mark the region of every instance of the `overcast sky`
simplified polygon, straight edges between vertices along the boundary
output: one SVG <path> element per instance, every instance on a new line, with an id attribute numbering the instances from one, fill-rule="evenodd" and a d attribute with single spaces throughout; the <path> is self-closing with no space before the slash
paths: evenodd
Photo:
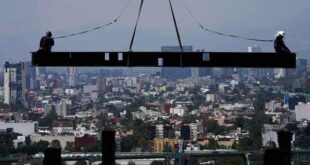
<path id="1" fill-rule="evenodd" d="M 29 52 L 37 49 L 39 40 L 47 30 L 51 30 L 55 36 L 63 35 L 76 32 L 104 24 L 113 20 L 127 2 L 129 0 L 0 0 L 0 63 L 1 65 L 8 60 L 13 62 L 30 60 L 30 56 Z M 310 39 L 309 35 L 310 23 L 310 0 L 270 0 L 184 0 L 188 5 L 200 21 L 207 27 L 223 32 L 249 37 L 267 39 L 274 39 L 274 33 L 278 30 L 285 30 L 287 35 L 286 40 L 287 45 L 295 52 L 299 53 L 301 57 L 309 58 L 307 54 L 310 52 Z M 140 0 L 134 0 L 117 23 L 107 28 L 86 34 L 65 39 L 56 40 L 54 51 L 126 51 L 128 48 L 139 6 Z M 139 24 L 133 51 L 160 51 L 160 47 L 164 45 L 177 45 L 177 42 L 169 6 L 168 0 L 145 0 L 145 3 Z M 181 4 L 180 0 L 172 0 L 183 43 L 183 45 L 192 45 L 196 49 L 204 49 L 207 51 L 247 51 L 247 47 L 256 44 L 260 45 L 263 51 L 273 51 L 272 47 L 272 43 L 263 43 L 223 37 L 211 33 L 205 32 L 200 29 L 189 15 Z"/>

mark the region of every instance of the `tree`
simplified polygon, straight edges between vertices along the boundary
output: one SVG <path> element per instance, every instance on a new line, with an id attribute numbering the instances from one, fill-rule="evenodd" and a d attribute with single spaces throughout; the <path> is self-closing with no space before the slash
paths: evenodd
<path id="1" fill-rule="evenodd" d="M 284 127 L 286 128 L 290 131 L 295 132 L 300 129 L 298 128 L 296 123 L 289 123 Z"/>
<path id="2" fill-rule="evenodd" d="M 48 146 L 51 144 L 47 141 L 40 140 L 37 144 L 37 145 L 39 152 L 41 152 L 48 148 Z"/>
<path id="3" fill-rule="evenodd" d="M 308 136 L 304 136 L 302 137 L 301 137 L 297 139 L 296 138 L 295 144 L 296 142 L 297 147 L 302 148 L 310 148 L 310 137 Z"/>
<path id="4" fill-rule="evenodd" d="M 136 139 L 133 135 L 129 135 L 129 136 L 123 138 L 122 141 L 121 146 L 122 144 L 121 150 L 122 148 L 122 152 L 130 152 L 133 147 L 134 147 L 136 143 Z"/>
<path id="5" fill-rule="evenodd" d="M 160 161 L 157 160 L 153 161 L 152 162 L 150 165 L 164 165 L 165 164 L 164 161 Z"/>
<path id="6" fill-rule="evenodd" d="M 28 155 L 32 155 L 38 153 L 38 152 L 42 152 L 47 149 L 50 144 L 48 141 L 44 141 L 40 140 L 39 142 L 35 142 L 29 145 L 27 145 L 19 147 L 13 151 L 11 152 L 14 153 L 27 153 Z"/>
<path id="7" fill-rule="evenodd" d="M 217 134 L 222 134 L 224 132 L 224 128 L 218 125 L 217 121 L 216 121 L 212 119 L 210 120 L 208 120 L 207 123 L 207 132 Z"/>
<path id="8" fill-rule="evenodd" d="M 205 145 L 205 149 L 210 149 L 214 150 L 218 148 L 219 146 L 216 140 L 212 139 L 209 139 L 209 140 L 208 144 Z"/>
<path id="9" fill-rule="evenodd" d="M 5 157 L 9 155 L 12 148 L 12 146 L 5 144 L 0 143 L 0 157 Z"/>
<path id="10" fill-rule="evenodd" d="M 9 109 L 10 105 L 9 107 L 9 104 L 0 103 L 0 109 Z"/>
<path id="11" fill-rule="evenodd" d="M 136 163 L 132 160 L 131 159 L 128 163 L 128 165 L 136 165 Z"/>
<path id="12" fill-rule="evenodd" d="M 257 145 L 257 141 L 256 141 L 252 138 L 243 138 L 239 140 L 238 150 L 244 151 L 255 150 L 259 149 L 261 147 Z"/>
<path id="13" fill-rule="evenodd" d="M 51 142 L 51 147 L 54 148 L 62 148 L 59 140 L 56 139 Z"/>
<path id="14" fill-rule="evenodd" d="M 57 113 L 53 110 L 47 114 L 47 116 L 42 119 L 39 120 L 39 126 L 52 128 L 53 121 L 57 119 Z"/>
<path id="15" fill-rule="evenodd" d="M 77 162 L 73 165 L 87 165 L 87 162 L 84 160 L 80 160 L 76 161 Z"/>
<path id="16" fill-rule="evenodd" d="M 304 130 L 305 133 L 308 137 L 310 134 L 310 124 L 309 122 L 307 126 Z"/>
<path id="17" fill-rule="evenodd" d="M 65 150 L 69 152 L 73 152 L 76 151 L 75 143 L 73 142 L 69 142 L 67 141 L 66 143 Z"/>

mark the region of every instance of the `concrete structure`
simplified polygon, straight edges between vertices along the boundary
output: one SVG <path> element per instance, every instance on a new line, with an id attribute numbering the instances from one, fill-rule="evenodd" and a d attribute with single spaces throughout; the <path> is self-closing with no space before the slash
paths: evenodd
<path id="1" fill-rule="evenodd" d="M 174 108 L 170 108 L 170 114 L 173 115 L 183 116 L 185 112 L 184 107 L 183 109 L 181 105 L 178 105 Z"/>
<path id="2" fill-rule="evenodd" d="M 218 145 L 228 147 L 226 148 L 231 148 L 235 141 L 238 145 L 238 138 L 231 136 L 222 136 L 218 135 L 216 138 Z"/>
<path id="3" fill-rule="evenodd" d="M 65 116 L 70 115 L 70 110 L 69 112 L 70 108 L 68 107 L 70 107 L 72 103 L 71 104 L 71 100 L 65 99 L 61 99 L 59 103 L 57 104 L 55 104 L 55 110 L 58 116 Z"/>
<path id="4" fill-rule="evenodd" d="M 15 148 L 17 148 L 21 146 L 25 145 L 26 140 L 25 136 L 18 136 L 17 139 L 13 140 L 13 144 Z"/>
<path id="5" fill-rule="evenodd" d="M 15 123 L 17 122 L 8 123 L 0 122 L 0 129 L 2 129 L 13 128 L 13 132 L 19 133 L 23 135 L 24 136 L 28 136 L 37 132 L 38 123 L 36 122 L 23 122 Z"/>
<path id="6" fill-rule="evenodd" d="M 300 103 L 297 105 L 295 107 L 296 121 L 302 121 L 303 119 L 310 120 L 310 102 L 306 103 L 308 104 Z"/>
<path id="7" fill-rule="evenodd" d="M 90 97 L 93 101 L 96 101 L 98 97 L 98 89 L 97 85 L 84 85 L 83 87 L 83 91 L 85 95 Z"/>
<path id="8" fill-rule="evenodd" d="M 277 109 L 280 109 L 282 107 L 282 103 L 280 101 L 272 100 L 272 101 L 265 103 L 265 109 L 269 112 L 273 112 Z"/>
<path id="9" fill-rule="evenodd" d="M 214 102 L 215 100 L 215 95 L 213 94 L 206 94 L 206 102 Z"/>

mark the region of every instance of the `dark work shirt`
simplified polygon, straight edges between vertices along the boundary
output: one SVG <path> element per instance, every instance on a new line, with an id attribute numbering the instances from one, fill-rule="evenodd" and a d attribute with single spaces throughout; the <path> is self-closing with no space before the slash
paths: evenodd
<path id="1" fill-rule="evenodd" d="M 40 48 L 46 50 L 51 50 L 52 46 L 54 46 L 54 39 L 51 37 L 45 36 L 41 38 L 40 43 Z"/>
<path id="2" fill-rule="evenodd" d="M 283 38 L 282 36 L 278 36 L 278 38 L 277 36 L 274 42 L 274 48 L 277 54 L 280 54 L 291 53 L 291 52 L 288 47 L 284 44 Z"/>

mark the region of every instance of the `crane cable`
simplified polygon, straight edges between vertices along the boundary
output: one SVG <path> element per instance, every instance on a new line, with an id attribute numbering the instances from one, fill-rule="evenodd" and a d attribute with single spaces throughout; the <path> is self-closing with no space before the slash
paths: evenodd
<path id="1" fill-rule="evenodd" d="M 141 0 L 141 1 L 138 14 L 135 25 L 132 37 L 129 48 L 129 51 L 132 51 L 132 48 L 134 41 L 137 28 L 141 13 L 144 1 L 145 0 Z"/>
<path id="2" fill-rule="evenodd" d="M 53 38 L 55 39 L 61 39 L 70 37 L 83 34 L 90 32 L 95 31 L 102 28 L 109 26 L 117 22 L 124 13 L 125 11 L 129 6 L 131 4 L 133 0 L 129 0 L 128 2 L 122 9 L 115 19 L 112 21 L 103 25 L 92 28 L 88 30 L 82 31 L 77 33 L 73 33 L 68 35 L 59 36 Z"/>
<path id="3" fill-rule="evenodd" d="M 271 39 L 263 39 L 251 38 L 239 36 L 231 34 L 228 34 L 224 33 L 209 29 L 209 28 L 203 26 L 198 19 L 193 13 L 183 0 L 180 0 L 182 4 L 187 11 L 198 25 L 199 27 L 205 31 L 213 33 L 224 36 L 229 37 L 237 38 L 247 40 L 263 42 L 272 42 L 275 40 Z"/>
<path id="4" fill-rule="evenodd" d="M 179 45 L 182 52 L 184 51 L 181 40 L 177 24 L 173 8 L 171 1 L 172 0 L 169 0 L 170 7 L 174 23 L 175 29 L 176 32 Z"/>

